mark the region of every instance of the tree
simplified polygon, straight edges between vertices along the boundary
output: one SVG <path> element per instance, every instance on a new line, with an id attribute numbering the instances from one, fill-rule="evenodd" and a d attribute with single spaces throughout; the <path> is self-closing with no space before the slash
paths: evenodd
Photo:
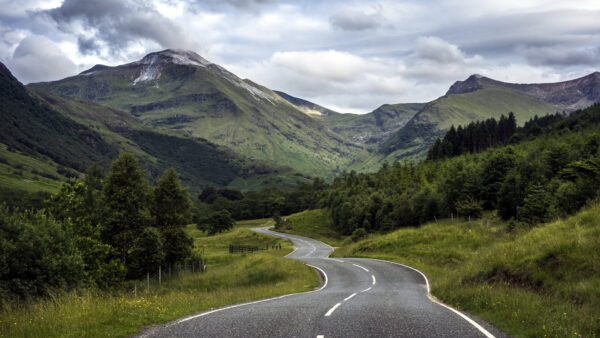
<path id="1" fill-rule="evenodd" d="M 165 256 L 165 262 L 168 264 L 173 264 L 184 260 L 191 255 L 191 251 L 193 246 L 193 240 L 183 231 L 183 227 L 190 221 L 192 205 L 188 191 L 182 186 L 177 173 L 174 168 L 169 168 L 161 176 L 156 187 L 153 191 L 152 197 L 151 214 L 155 225 L 161 233 L 163 240 L 163 248 Z"/>
<path id="2" fill-rule="evenodd" d="M 25 297 L 29 296 L 46 295 L 53 289 L 68 289 L 80 285 L 84 278 L 84 266 L 82 258 L 75 246 L 69 229 L 42 210 L 35 212 L 31 211 L 10 213 L 6 206 L 0 206 L 0 305 L 3 301 L 16 296 Z"/>
<path id="3" fill-rule="evenodd" d="M 128 263 L 128 275 L 132 278 L 139 278 L 144 276 L 148 272 L 157 270 L 159 266 L 163 263 L 165 256 L 163 250 L 163 239 L 159 230 L 154 227 L 146 227 L 137 237 L 133 245 L 133 247 L 129 255 L 130 260 Z"/>
<path id="4" fill-rule="evenodd" d="M 150 214 L 148 209 L 149 193 L 149 186 L 134 156 L 129 153 L 121 153 L 117 159 L 112 163 L 103 191 L 102 206 L 102 240 L 116 248 L 121 256 L 123 261 L 127 266 L 127 259 L 136 237 L 150 224 Z"/>
<path id="5" fill-rule="evenodd" d="M 199 229 L 207 231 L 211 235 L 225 231 L 226 231 L 232 228 L 234 224 L 234 220 L 231 215 L 227 210 L 221 210 L 212 213 L 208 218 L 202 219 L 198 225 Z"/>
<path id="6" fill-rule="evenodd" d="M 117 257 L 117 253 L 111 245 L 103 243 L 100 236 L 100 229 L 94 221 L 98 218 L 96 210 L 91 208 L 95 204 L 89 205 L 90 189 L 88 185 L 76 180 L 71 180 L 63 184 L 57 193 L 51 196 L 48 202 L 49 206 L 48 211 L 58 220 L 62 222 L 64 227 L 69 230 L 74 244 L 81 255 L 84 263 L 84 268 L 87 281 L 90 285 L 105 288 L 118 285 L 124 280 L 125 268 Z"/>
<path id="7" fill-rule="evenodd" d="M 174 168 L 168 168 L 159 179 L 156 188 L 154 188 L 152 198 L 151 213 L 155 225 L 161 230 L 173 227 L 183 227 L 190 221 L 192 204 L 187 190 L 182 186 L 177 173 Z"/>

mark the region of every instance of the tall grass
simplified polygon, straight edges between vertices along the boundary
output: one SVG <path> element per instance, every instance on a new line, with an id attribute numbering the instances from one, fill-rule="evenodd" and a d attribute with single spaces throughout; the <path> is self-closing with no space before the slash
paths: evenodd
<path id="1" fill-rule="evenodd" d="M 56 336 L 65 337 L 126 336 L 136 333 L 143 327 L 154 324 L 163 323 L 188 314 L 230 304 L 271 297 L 278 295 L 313 290 L 319 283 L 318 276 L 312 269 L 298 262 L 283 258 L 291 249 L 291 243 L 285 242 L 284 250 L 265 251 L 246 255 L 226 253 L 221 247 L 231 241 L 237 240 L 254 245 L 265 245 L 272 242 L 273 238 L 251 233 L 246 227 L 252 223 L 238 226 L 228 233 L 209 237 L 191 227 L 187 230 L 194 233 L 196 242 L 202 242 L 208 259 L 208 269 L 204 274 L 187 272 L 166 280 L 159 286 L 156 281 L 151 282 L 149 291 L 145 289 L 145 281 L 139 281 L 137 298 L 132 288 L 113 292 L 103 292 L 82 290 L 66 293 L 57 293 L 47 299 L 14 303 L 0 310 L 0 336 L 33 337 Z"/>

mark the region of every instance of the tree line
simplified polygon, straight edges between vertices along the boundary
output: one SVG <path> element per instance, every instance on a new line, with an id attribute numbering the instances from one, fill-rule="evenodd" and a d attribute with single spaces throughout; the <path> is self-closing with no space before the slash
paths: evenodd
<path id="1" fill-rule="evenodd" d="M 66 289 L 81 286 L 103 288 L 120 287 L 125 280 L 139 278 L 163 265 L 168 266 L 184 261 L 192 256 L 193 241 L 182 229 L 192 217 L 192 203 L 186 189 L 182 187 L 176 171 L 171 168 L 163 173 L 155 187 L 151 187 L 133 154 L 122 153 L 111 165 L 107 176 L 99 165 L 95 164 L 88 169 L 83 180 L 71 179 L 46 201 L 46 208 L 24 211 L 0 205 L 0 295 L 5 299 L 48 294 L 52 289 Z"/>

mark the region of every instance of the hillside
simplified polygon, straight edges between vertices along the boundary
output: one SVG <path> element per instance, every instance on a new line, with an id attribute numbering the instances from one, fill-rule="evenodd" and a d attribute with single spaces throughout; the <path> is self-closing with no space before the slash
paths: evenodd
<path id="1" fill-rule="evenodd" d="M 583 108 L 600 101 L 600 73 L 596 72 L 582 78 L 558 83 L 536 84 L 513 84 L 498 81 L 477 75 L 471 76 L 464 81 L 458 81 L 452 85 L 445 95 L 429 103 L 424 107 L 401 129 L 384 142 L 379 147 L 380 157 L 391 161 L 406 158 L 420 159 L 424 157 L 426 149 L 439 137 L 452 126 L 464 125 L 472 121 L 485 119 L 493 117 L 497 119 L 503 114 L 514 113 L 520 126 L 535 115 L 541 116 L 551 113 L 566 111 L 571 111 L 575 108 Z"/>
<path id="2" fill-rule="evenodd" d="M 405 125 L 425 104 L 417 103 L 395 104 L 384 104 L 370 113 L 362 114 L 342 114 L 303 99 L 295 97 L 283 92 L 274 91 L 280 96 L 300 109 L 304 112 L 323 122 L 326 127 L 338 134 L 357 143 L 369 145 L 376 145 L 386 139 L 391 134 Z"/>
<path id="3" fill-rule="evenodd" d="M 4 95 L 0 97 L 3 123 L 0 138 L 0 179 L 3 195 L 10 196 L 12 191 L 55 191 L 60 184 L 70 176 L 77 176 L 96 161 L 106 168 L 121 150 L 133 153 L 138 157 L 148 177 L 153 181 L 166 169 L 171 166 L 175 167 L 184 183 L 194 193 L 198 193 L 207 185 L 222 187 L 229 186 L 244 190 L 268 186 L 291 187 L 307 182 L 309 178 L 292 170 L 263 161 L 251 161 L 202 139 L 182 135 L 178 132 L 147 127 L 138 119 L 125 112 L 91 103 L 73 100 L 66 97 L 37 90 L 29 91 L 18 82 L 4 66 L 0 65 L 0 80 Z"/>
<path id="4" fill-rule="evenodd" d="M 149 54 L 139 61 L 115 67 L 96 66 L 76 76 L 53 82 L 32 84 L 29 88 L 52 92 L 79 100 L 88 101 L 127 112 L 149 125 L 182 132 L 196 138 L 203 138 L 251 158 L 268 160 L 306 172 L 327 176 L 337 167 L 344 165 L 364 152 L 361 145 L 346 140 L 328 129 L 322 124 L 270 90 L 247 80 L 243 80 L 223 68 L 204 59 L 193 52 L 166 50 Z"/>

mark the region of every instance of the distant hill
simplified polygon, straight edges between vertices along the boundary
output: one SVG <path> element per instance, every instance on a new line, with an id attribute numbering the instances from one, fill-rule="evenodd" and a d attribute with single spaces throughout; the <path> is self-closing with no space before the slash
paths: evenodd
<path id="1" fill-rule="evenodd" d="M 518 124 L 522 124 L 536 115 L 541 116 L 559 111 L 570 111 L 588 106 L 595 102 L 600 102 L 600 73 L 596 72 L 587 76 L 574 80 L 556 83 L 536 84 L 516 84 L 501 82 L 478 75 L 472 75 L 464 81 L 458 81 L 452 85 L 445 95 L 427 104 L 401 129 L 389 137 L 379 148 L 379 157 L 391 161 L 406 158 L 423 158 L 426 150 L 437 138 L 441 136 L 453 125 L 464 125 L 472 121 L 486 119 L 492 117 L 499 118 L 501 114 L 515 113 Z"/>

